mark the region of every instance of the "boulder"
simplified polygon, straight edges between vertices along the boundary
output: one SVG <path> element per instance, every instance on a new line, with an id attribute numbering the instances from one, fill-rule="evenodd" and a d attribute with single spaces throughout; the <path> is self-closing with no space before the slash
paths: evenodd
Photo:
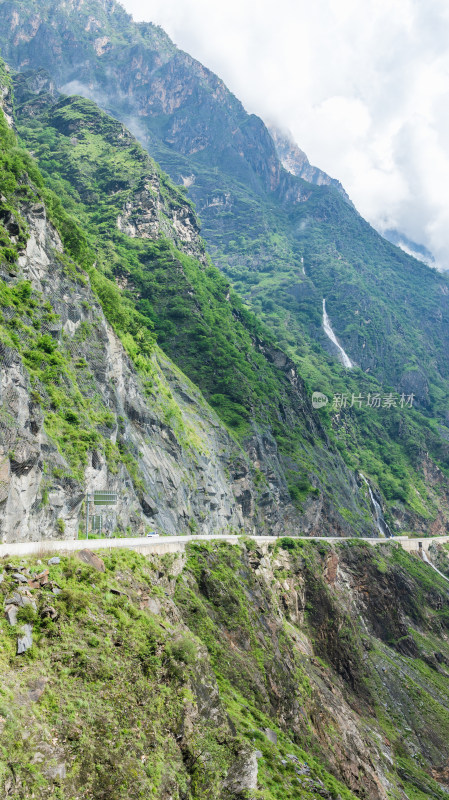
<path id="1" fill-rule="evenodd" d="M 243 753 L 229 769 L 224 784 L 224 788 L 228 791 L 230 795 L 239 795 L 245 792 L 257 789 L 258 766 L 257 762 L 256 751 L 249 753 Z"/>
<path id="2" fill-rule="evenodd" d="M 28 583 L 28 580 L 25 576 L 20 573 L 13 573 L 13 577 L 17 582 L 22 583 Z"/>
<path id="3" fill-rule="evenodd" d="M 17 617 L 18 607 L 14 605 L 7 605 L 5 609 L 5 615 L 7 622 L 11 625 L 15 625 L 17 622 Z"/>
<path id="4" fill-rule="evenodd" d="M 161 607 L 160 603 L 156 598 L 152 597 L 143 597 L 139 605 L 141 609 L 147 609 L 153 614 L 160 614 Z"/>
<path id="5" fill-rule="evenodd" d="M 105 572 L 105 566 L 103 560 L 93 552 L 87 549 L 83 549 L 77 553 L 77 557 L 86 564 L 101 572 Z"/>
<path id="6" fill-rule="evenodd" d="M 32 634 L 32 624 L 25 624 L 22 628 L 22 635 L 18 637 L 17 644 L 17 655 L 21 654 L 25 652 L 31 648 L 33 643 Z"/>

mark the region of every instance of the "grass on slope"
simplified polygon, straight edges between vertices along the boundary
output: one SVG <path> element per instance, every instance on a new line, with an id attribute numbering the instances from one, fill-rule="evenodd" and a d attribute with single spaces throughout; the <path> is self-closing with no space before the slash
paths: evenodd
<path id="1" fill-rule="evenodd" d="M 200 387 L 231 431 L 241 439 L 249 433 L 252 418 L 271 426 L 281 450 L 296 463 L 290 481 L 291 496 L 301 506 L 302 501 L 300 484 L 312 488 L 307 476 L 314 470 L 314 455 L 298 448 L 296 443 L 311 436 L 302 421 L 294 432 L 288 429 L 294 418 L 287 410 L 291 402 L 283 376 L 273 367 L 268 367 L 265 357 L 257 350 L 271 347 L 274 339 L 246 308 L 214 267 L 200 267 L 197 260 L 180 252 L 162 236 L 156 241 L 130 238 L 118 230 L 115 221 L 144 180 L 144 174 L 154 174 L 164 190 L 167 204 L 163 214 L 170 217 L 170 203 L 183 200 L 130 135 L 118 133 L 121 126 L 97 110 L 90 101 L 75 98 L 61 101 L 39 117 L 27 117 L 27 105 L 21 110 L 20 132 L 28 146 L 35 152 L 49 184 L 65 199 L 64 206 L 78 224 L 64 238 L 72 256 L 83 259 L 88 266 L 96 256 L 95 282 L 108 281 L 102 300 L 107 315 L 114 315 L 115 300 L 112 282 L 124 283 L 128 299 L 155 332 L 164 349 Z M 351 469 L 359 469 L 379 487 L 388 506 L 404 508 L 424 520 L 435 518 L 440 498 L 426 483 L 422 470 L 422 453 L 429 452 L 443 470 L 449 470 L 448 447 L 439 436 L 437 423 L 415 410 L 356 408 L 345 409 L 338 415 L 325 409 L 319 413 L 328 435 Z M 357 396 L 392 390 L 359 370 L 351 374 L 337 366 L 310 334 L 314 326 L 318 332 L 321 321 L 307 316 L 319 294 L 307 292 L 300 301 L 292 296 L 284 307 L 277 296 L 278 265 L 265 274 L 274 314 L 281 314 L 283 328 L 291 330 L 297 344 L 284 342 L 311 390 L 323 391 L 331 398 L 338 393 Z M 279 258 L 289 260 L 280 233 L 272 232 L 273 244 L 279 248 Z M 66 217 L 62 207 L 52 205 L 63 234 Z M 244 254 L 247 242 L 241 241 L 236 230 L 235 248 Z M 285 266 L 287 286 L 296 268 Z M 274 320 L 255 304 L 256 309 L 271 325 Z M 307 324 L 301 335 L 295 319 Z M 286 407 L 287 426 L 278 410 Z M 278 325 L 273 332 L 283 340 Z M 257 246 L 256 233 L 250 247 Z"/>
<path id="2" fill-rule="evenodd" d="M 223 797 L 221 782 L 243 753 L 259 749 L 259 789 L 250 795 L 258 800 L 312 800 L 320 787 L 332 797 L 353 800 L 354 796 L 324 769 L 317 758 L 309 756 L 280 730 L 277 745 L 271 744 L 260 730 L 270 722 L 245 696 L 217 688 L 206 650 L 197 637 L 180 620 L 168 595 L 173 590 L 176 565 L 171 556 L 151 561 L 129 551 L 115 551 L 104 556 L 105 572 L 99 572 L 72 555 L 49 567 L 49 583 L 30 592 L 37 609 L 29 605 L 20 610 L 17 626 L 3 625 L 0 634 L 0 662 L 3 678 L 0 693 L 0 785 L 38 800 L 80 800 L 84 798 L 115 800 L 169 797 L 193 800 L 218 800 Z M 0 588 L 1 599 L 16 591 L 15 569 L 25 576 L 43 573 L 46 564 L 32 558 L 13 561 Z M 33 625 L 33 646 L 26 654 L 16 656 L 16 639 L 24 622 Z M 298 777 L 298 765 L 306 767 L 305 775 Z"/>

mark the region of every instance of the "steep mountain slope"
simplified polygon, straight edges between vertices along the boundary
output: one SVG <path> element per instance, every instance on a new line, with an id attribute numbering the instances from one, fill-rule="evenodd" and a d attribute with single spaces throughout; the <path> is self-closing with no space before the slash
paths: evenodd
<path id="1" fill-rule="evenodd" d="M 445 477 L 448 473 L 448 399 L 449 280 L 407 256 L 377 235 L 333 186 L 315 186 L 284 171 L 272 138 L 261 121 L 247 113 L 219 79 L 192 58 L 177 50 L 159 27 L 134 24 L 117 4 L 94 2 L 41 3 L 5 1 L 0 4 L 1 50 L 20 71 L 45 67 L 57 87 L 91 97 L 129 125 L 150 152 L 178 183 L 183 182 L 201 215 L 203 233 L 212 256 L 249 305 L 270 328 L 310 390 L 324 391 L 330 398 L 338 392 L 349 397 L 387 395 L 392 390 L 413 396 L 421 413 L 404 415 L 399 409 L 346 408 L 320 412 L 329 437 L 335 439 L 349 467 L 367 473 L 389 509 L 389 523 L 403 529 L 444 530 L 447 523 Z M 322 328 L 323 296 L 336 334 L 351 358 L 363 370 L 343 371 Z M 227 415 L 240 429 L 245 422 L 240 400 Z M 23 133 L 32 149 L 40 138 L 22 118 Z M 39 155 L 51 142 L 40 140 Z M 226 404 L 217 396 L 222 414 Z M 311 471 L 308 458 L 304 471 Z"/>
<path id="2" fill-rule="evenodd" d="M 237 434 L 265 474 L 277 441 L 291 496 L 301 508 L 313 486 L 305 518 L 301 518 L 301 528 L 318 530 L 324 516 L 329 515 L 316 495 L 320 492 L 326 506 L 336 504 L 345 520 L 360 529 L 348 492 L 367 490 L 363 479 L 358 477 L 358 490 L 339 460 L 320 452 L 320 440 L 327 451 L 336 437 L 325 416 L 328 439 L 305 399 L 304 386 L 300 404 L 279 376 L 297 373 L 292 362 L 270 343 L 270 335 L 247 314 L 235 295 L 210 266 L 204 269 L 182 259 L 182 268 L 172 269 L 179 256 L 174 256 L 161 241 L 156 248 L 147 240 L 158 231 L 146 182 L 155 169 L 131 136 L 87 101 L 64 99 L 58 102 L 41 91 L 37 95 L 30 90 L 37 78 L 25 73 L 15 78 L 19 130 L 37 157 L 51 185 L 81 223 L 84 232 L 90 231 L 98 265 L 103 261 L 98 249 L 101 241 L 109 276 L 126 289 L 142 314 L 154 325 L 158 338 L 173 359 L 199 385 L 227 425 Z M 423 526 L 429 527 L 428 517 L 437 513 L 437 530 L 444 518 L 445 497 L 423 488 L 417 475 L 418 441 L 428 451 L 444 456 L 430 431 L 410 409 L 406 410 L 408 426 L 393 408 L 383 412 L 384 442 L 376 444 L 379 427 L 375 410 L 364 415 L 365 429 L 354 434 L 346 420 L 344 441 L 336 441 L 345 456 L 355 454 L 350 467 L 360 466 L 371 475 L 379 463 L 390 463 L 381 473 L 381 484 L 387 496 L 409 501 L 415 517 L 396 515 L 402 525 L 420 527 L 416 514 L 424 514 Z M 172 192 L 171 213 L 178 228 L 182 217 L 190 226 L 183 248 L 206 264 L 202 244 L 195 232 L 195 218 L 179 192 Z M 280 471 L 276 459 L 269 469 L 268 485 Z M 177 243 L 177 232 L 166 223 L 160 228 Z M 254 422 L 265 433 L 248 442 Z M 381 388 L 368 379 L 365 391 L 381 392 Z M 332 515 L 337 530 L 346 526 Z M 386 449 L 385 434 L 389 435 L 391 451 Z M 399 445 L 395 442 L 397 425 L 400 431 Z M 362 433 L 368 441 L 361 445 Z"/>
<path id="3" fill-rule="evenodd" d="M 206 530 L 241 525 L 254 511 L 252 484 L 245 459 L 198 391 L 154 345 L 152 336 L 121 298 L 118 291 L 97 276 L 97 292 L 110 295 L 122 342 L 107 321 L 83 271 L 65 253 L 58 233 L 47 217 L 42 180 L 28 155 L 15 147 L 14 138 L 2 120 L 2 194 L 1 343 L 2 374 L 1 387 L 1 536 L 3 541 L 59 536 L 77 537 L 85 491 L 106 488 L 119 493 L 115 524 L 122 530 L 127 526 L 137 533 L 154 524 L 172 534 L 193 526 Z"/>
<path id="4" fill-rule="evenodd" d="M 189 546 L 185 555 L 145 558 L 128 551 L 105 554 L 104 560 L 62 556 L 59 564 L 46 566 L 34 559 L 3 564 L 0 596 L 18 616 L 0 630 L 1 699 L 0 704 L 0 785 L 3 798 L 127 800 L 157 796 L 158 800 L 318 800 L 445 800 L 448 790 L 448 583 L 417 557 L 406 554 L 394 543 L 375 548 L 354 541 L 338 545 L 282 539 L 260 550 L 250 540 L 233 546 L 202 543 Z M 15 655 L 23 624 L 32 626 L 33 645 L 26 653 Z M 448 552 L 439 547 L 439 566 L 449 575 Z M 19 585 L 17 575 L 30 582 Z"/>
<path id="5" fill-rule="evenodd" d="M 120 529 L 141 530 L 149 523 L 168 533 L 190 530 L 208 531 L 243 528 L 249 530 L 377 533 L 365 485 L 347 468 L 309 402 L 305 388 L 291 361 L 275 346 L 260 324 L 246 311 L 205 253 L 192 207 L 121 124 L 102 113 L 92 102 L 77 98 L 53 101 L 51 95 L 32 97 L 21 106 L 29 134 L 56 194 L 48 190 L 28 153 L 18 149 L 5 121 L 2 136 L 3 167 L 2 334 L 8 368 L 3 371 L 4 461 L 2 535 L 7 540 L 48 535 L 75 535 L 83 515 L 84 487 L 118 490 L 117 524 Z M 155 332 L 167 352 L 202 389 L 225 423 L 225 429 L 199 392 L 154 344 Z M 18 97 L 24 101 L 26 86 L 18 79 Z"/>
<path id="6" fill-rule="evenodd" d="M 253 304 L 263 308 L 264 300 L 276 301 L 275 320 L 281 316 L 284 333 L 294 347 L 300 345 L 303 334 L 320 341 L 320 300 L 326 295 L 337 332 L 355 362 L 395 388 L 414 381 L 420 401 L 425 405 L 430 382 L 435 393 L 449 376 L 445 355 L 449 341 L 447 279 L 428 271 L 377 235 L 332 187 L 311 185 L 283 170 L 272 139 L 262 121 L 248 114 L 218 78 L 186 54 L 178 51 L 158 27 L 134 24 L 116 3 L 70 2 L 57 6 L 51 0 L 38 4 L 31 0 L 21 4 L 9 0 L 0 4 L 3 35 L 0 39 L 3 54 L 11 64 L 22 69 L 45 67 L 59 87 L 91 96 L 122 119 L 135 124 L 138 133 L 158 161 L 179 183 L 184 177 L 204 224 L 203 233 L 220 265 L 249 292 Z M 410 322 L 410 314 L 417 315 L 422 326 L 418 332 Z M 306 278 L 301 277 L 300 258 L 305 257 Z"/>
<path id="7" fill-rule="evenodd" d="M 269 125 L 268 128 L 276 147 L 277 154 L 282 164 L 287 171 L 296 176 L 302 178 L 308 182 L 317 185 L 333 186 L 350 202 L 349 198 L 343 187 L 339 181 L 334 179 L 318 168 L 311 165 L 305 153 L 298 146 L 290 133 L 282 131 L 274 125 Z"/>

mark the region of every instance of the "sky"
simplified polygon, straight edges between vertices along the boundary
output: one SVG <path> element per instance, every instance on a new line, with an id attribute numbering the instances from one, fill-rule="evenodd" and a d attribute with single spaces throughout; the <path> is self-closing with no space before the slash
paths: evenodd
<path id="1" fill-rule="evenodd" d="M 341 181 L 360 213 L 380 231 L 393 228 L 433 251 L 438 267 L 449 270 L 449 2 L 443 0 L 253 0 L 122 0 L 123 5 L 135 18 L 160 24 L 177 44 L 219 75 L 249 111 L 291 133 L 312 163 Z"/>

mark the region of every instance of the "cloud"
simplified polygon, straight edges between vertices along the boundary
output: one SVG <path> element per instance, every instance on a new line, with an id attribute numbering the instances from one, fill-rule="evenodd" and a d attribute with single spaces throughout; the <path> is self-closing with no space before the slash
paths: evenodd
<path id="1" fill-rule="evenodd" d="M 60 89 L 61 93 L 72 96 L 77 95 L 91 100 L 100 106 L 105 106 L 107 103 L 107 95 L 102 92 L 92 88 L 85 84 L 77 80 L 74 80 L 64 85 Z"/>
<path id="2" fill-rule="evenodd" d="M 219 74 L 249 110 L 291 131 L 312 162 L 342 182 L 360 212 L 378 229 L 396 228 L 431 249 L 442 268 L 449 268 L 449 204 L 447 200 L 449 181 L 449 6 L 446 0 L 364 0 L 276 0 L 212 2 L 201 0 L 124 0 L 124 5 L 136 18 L 161 24 L 177 44 Z"/>

